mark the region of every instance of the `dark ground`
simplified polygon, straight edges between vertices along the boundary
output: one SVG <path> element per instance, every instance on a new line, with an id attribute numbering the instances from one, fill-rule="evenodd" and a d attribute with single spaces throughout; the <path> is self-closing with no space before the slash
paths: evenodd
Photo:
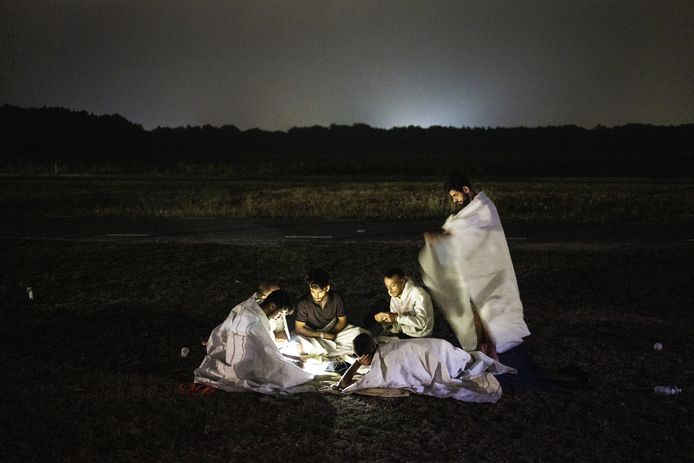
<path id="1" fill-rule="evenodd" d="M 44 237 L 64 236 L 70 240 L 0 238 L 0 337 L 3 343 L 0 362 L 7 375 L 0 388 L 0 460 L 5 461 L 429 461 L 692 461 L 694 366 L 692 362 L 694 243 L 686 233 L 661 234 L 671 227 L 647 226 L 641 234 L 631 234 L 631 224 L 607 229 L 611 239 L 547 242 L 538 237 L 509 242 L 531 334 L 517 365 L 536 365 L 537 371 L 520 370 L 524 380 L 505 381 L 504 395 L 497 404 L 475 404 L 417 396 L 393 399 L 308 393 L 285 399 L 251 393 L 220 393 L 199 397 L 177 396 L 177 384 L 189 381 L 204 352 L 199 342 L 262 278 L 279 278 L 294 294 L 304 291 L 302 279 L 305 269 L 319 264 L 330 270 L 336 288 L 346 299 L 350 316 L 360 321 L 372 301 L 384 296 L 381 270 L 397 264 L 416 277 L 419 245 L 415 237 L 389 242 L 275 239 L 291 228 L 265 226 L 271 240 L 243 245 L 219 244 L 215 239 L 137 240 L 141 238 L 103 237 L 114 229 L 95 220 L 76 229 L 44 223 Z M 684 391 L 673 398 L 653 394 L 654 385 L 677 384 Z M 183 232 L 202 235 L 228 232 L 213 221 L 208 229 Z M 435 334 L 444 338 L 450 335 L 439 314 Z M 182 346 L 189 346 L 192 354 L 184 360 L 178 355 Z M 3 223 L 2 230 L 21 230 L 21 224 Z M 118 232 L 149 232 L 138 225 Z M 340 228 L 356 235 L 356 222 Z M 660 353 L 651 348 L 656 340 L 665 346 Z M 580 233 L 581 227 L 567 228 L 562 233 Z M 31 285 L 35 299 L 29 302 L 26 290 Z M 605 230 L 592 230 L 589 236 L 600 237 Z M 522 229 L 507 226 L 509 237 Z M 117 219 L 112 224 L 140 224 Z"/>

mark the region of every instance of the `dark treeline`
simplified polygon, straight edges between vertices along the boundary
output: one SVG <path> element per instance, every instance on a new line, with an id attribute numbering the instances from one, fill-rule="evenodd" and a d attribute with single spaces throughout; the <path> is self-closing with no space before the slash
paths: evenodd
<path id="1" fill-rule="evenodd" d="M 476 175 L 529 175 L 694 176 L 694 124 L 675 126 L 660 126 L 633 124 L 609 128 L 598 126 L 590 130 L 572 125 L 529 128 L 459 128 L 434 126 L 426 129 L 414 126 L 381 129 L 362 124 L 293 128 L 285 132 L 253 129 L 243 131 L 233 126 L 160 128 L 148 131 L 118 115 L 97 115 L 60 108 L 22 108 L 5 104 L 0 110 L 0 148 L 4 165 L 37 162 L 87 163 L 138 163 L 143 166 L 165 166 L 180 163 L 248 163 L 268 161 L 290 167 L 292 159 L 306 162 L 331 160 L 347 174 L 373 169 L 391 173 L 391 162 L 400 156 L 420 167 L 404 167 L 395 174 L 431 173 L 431 164 L 470 164 Z"/>

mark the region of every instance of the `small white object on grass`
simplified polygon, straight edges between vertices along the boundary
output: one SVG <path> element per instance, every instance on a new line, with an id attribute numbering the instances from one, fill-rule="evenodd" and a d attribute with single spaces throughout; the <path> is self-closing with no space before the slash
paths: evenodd
<path id="1" fill-rule="evenodd" d="M 663 347 L 662 343 L 658 342 L 656 342 L 655 344 L 654 342 L 653 349 L 656 351 L 660 351 L 664 348 Z"/>
<path id="2" fill-rule="evenodd" d="M 676 386 L 655 386 L 654 391 L 655 394 L 662 395 L 678 395 L 682 392 L 681 388 L 680 388 Z"/>
<path id="3" fill-rule="evenodd" d="M 366 229 L 359 229 L 355 231 L 357 232 L 355 233 L 366 233 Z"/>
<path id="4" fill-rule="evenodd" d="M 190 353 L 190 349 L 187 347 L 183 347 L 180 352 L 180 354 L 182 358 L 186 358 L 189 354 Z"/>
<path id="5" fill-rule="evenodd" d="M 29 300 L 33 300 L 34 298 L 33 291 L 32 287 L 26 287 Z"/>

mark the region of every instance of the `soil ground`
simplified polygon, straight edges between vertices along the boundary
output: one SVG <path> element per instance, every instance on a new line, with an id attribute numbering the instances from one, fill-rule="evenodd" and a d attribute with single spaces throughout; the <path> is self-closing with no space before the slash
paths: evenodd
<path id="1" fill-rule="evenodd" d="M 418 243 L 410 240 L 387 242 L 280 239 L 242 245 L 211 240 L 138 241 L 138 237 L 80 241 L 79 233 L 91 236 L 93 230 L 73 230 L 70 240 L 36 236 L 32 239 L 0 238 L 0 338 L 3 342 L 0 359 L 7 376 L 0 387 L 0 459 L 8 461 L 392 461 L 691 461 L 694 372 L 692 361 L 694 243 L 673 236 L 674 240 L 547 242 L 509 242 L 531 335 L 524 344 L 525 359 L 516 359 L 524 381 L 505 381 L 504 395 L 497 404 L 476 404 L 418 396 L 391 399 L 307 393 L 285 398 L 249 393 L 216 393 L 210 396 L 190 397 L 176 395 L 178 383 L 189 382 L 204 353 L 200 342 L 234 305 L 249 296 L 260 279 L 277 278 L 295 295 L 305 291 L 302 277 L 307 268 L 319 265 L 331 271 L 335 289 L 344 295 L 350 316 L 360 321 L 373 301 L 385 296 L 380 272 L 395 264 L 417 278 Z M 678 397 L 655 396 L 653 386 L 674 383 L 684 390 Z M 435 335 L 450 338 L 450 332 L 438 313 Z M 189 358 L 178 355 L 183 345 L 192 349 Z M 655 341 L 664 344 L 661 352 L 653 349 Z"/>

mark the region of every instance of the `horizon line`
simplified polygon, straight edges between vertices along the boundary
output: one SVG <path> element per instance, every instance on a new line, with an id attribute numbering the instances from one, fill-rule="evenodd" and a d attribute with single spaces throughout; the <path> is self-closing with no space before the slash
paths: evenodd
<path id="1" fill-rule="evenodd" d="M 427 130 L 433 128 L 464 130 L 525 129 L 558 128 L 565 128 L 569 127 L 581 129 L 586 131 L 619 128 L 629 126 L 674 127 L 693 126 L 694 121 L 676 124 L 657 124 L 646 122 L 628 122 L 623 124 L 608 126 L 601 124 L 597 124 L 592 127 L 588 127 L 574 123 L 527 126 L 523 125 L 511 126 L 460 126 L 432 124 L 428 126 L 414 125 L 415 124 L 386 127 L 374 126 L 363 122 L 343 123 L 332 122 L 327 125 L 314 124 L 302 126 L 293 126 L 288 129 L 268 129 L 257 127 L 242 129 L 232 123 L 225 123 L 221 125 L 213 125 L 209 123 L 194 125 L 190 124 L 175 126 L 157 126 L 153 128 L 145 128 L 143 123 L 136 122 L 116 112 L 99 114 L 83 109 L 78 109 L 62 106 L 21 106 L 9 103 L 3 103 L 2 108 L 9 107 L 27 110 L 64 110 L 77 113 L 85 113 L 90 116 L 97 117 L 117 117 L 139 127 L 144 131 L 149 132 L 166 129 L 173 130 L 179 129 L 206 128 L 220 129 L 233 127 L 241 132 L 255 131 L 288 133 L 295 129 L 306 129 L 319 128 L 330 129 L 334 127 L 348 127 L 363 126 L 370 129 L 388 131 L 396 129 L 416 129 Z"/>

